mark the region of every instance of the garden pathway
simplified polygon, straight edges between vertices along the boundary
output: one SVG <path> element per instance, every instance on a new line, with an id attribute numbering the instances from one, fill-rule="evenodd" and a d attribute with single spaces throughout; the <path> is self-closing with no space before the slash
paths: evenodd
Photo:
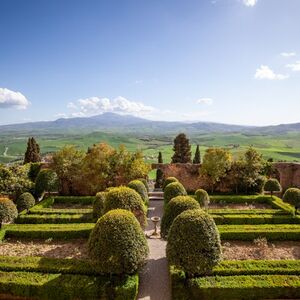
<path id="1" fill-rule="evenodd" d="M 170 282 L 167 259 L 166 258 L 166 241 L 159 239 L 154 239 L 148 238 L 148 243 L 150 252 L 149 257 L 145 266 L 140 272 L 140 279 L 138 299 L 141 300 L 171 300 L 171 291 Z M 149 205 L 149 217 L 150 219 L 153 216 L 158 216 L 162 219 L 163 211 L 163 200 L 155 200 L 151 199 Z M 146 233 L 150 235 L 153 231 L 153 224 L 149 218 L 148 227 L 146 229 Z"/>

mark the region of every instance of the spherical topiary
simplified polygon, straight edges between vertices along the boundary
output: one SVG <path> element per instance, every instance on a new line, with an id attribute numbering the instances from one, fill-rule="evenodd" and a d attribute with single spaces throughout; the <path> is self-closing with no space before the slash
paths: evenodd
<path id="1" fill-rule="evenodd" d="M 142 181 L 138 180 L 133 180 L 128 183 L 128 187 L 136 191 L 141 197 L 145 204 L 148 204 L 149 200 L 148 198 L 148 194 L 146 189 L 145 186 Z"/>
<path id="2" fill-rule="evenodd" d="M 298 188 L 290 188 L 286 190 L 283 197 L 283 200 L 290 203 L 291 204 L 295 206 L 296 210 L 299 208 L 300 208 L 300 189 Z"/>
<path id="3" fill-rule="evenodd" d="M 10 199 L 6 198 L 0 198 L 0 229 L 2 224 L 2 223 L 6 223 L 11 222 L 18 216 L 18 212 L 16 207 L 14 203 Z"/>
<path id="4" fill-rule="evenodd" d="M 185 271 L 189 276 L 200 275 L 206 275 L 210 274 L 214 266 L 218 264 L 221 259 L 222 252 L 219 233 L 215 223 L 212 217 L 201 209 L 186 210 L 176 217 L 171 226 L 168 237 L 168 241 L 166 253 L 170 265 L 174 265 Z"/>
<path id="5" fill-rule="evenodd" d="M 198 202 L 193 198 L 189 196 L 178 196 L 170 200 L 165 209 L 161 222 L 161 237 L 166 238 L 168 234 L 170 228 L 174 220 L 178 215 L 184 211 L 192 209 L 200 209 L 200 206 Z"/>
<path id="6" fill-rule="evenodd" d="M 273 194 L 273 192 L 277 192 L 281 191 L 281 186 L 278 180 L 274 178 L 271 178 L 267 180 L 264 185 L 264 191 L 267 191 L 271 193 L 271 197 Z"/>
<path id="7" fill-rule="evenodd" d="M 165 188 L 164 193 L 164 199 L 165 205 L 173 198 L 177 196 L 182 196 L 187 195 L 187 193 L 185 189 L 181 183 L 177 181 L 178 182 L 173 182 L 168 184 Z"/>
<path id="8" fill-rule="evenodd" d="M 195 193 L 196 199 L 200 205 L 202 207 L 207 208 L 210 202 L 210 199 L 208 193 L 203 189 L 198 189 Z"/>
<path id="9" fill-rule="evenodd" d="M 137 271 L 144 263 L 148 255 L 149 251 L 145 236 L 139 224 L 133 214 L 126 210 L 119 209 L 115 210 L 112 210 L 100 217 L 91 233 L 88 244 L 89 256 L 95 265 L 95 267 L 99 272 L 104 273 L 119 274 L 124 273 L 131 274 Z"/>
<path id="10" fill-rule="evenodd" d="M 146 215 L 146 208 L 140 195 L 134 190 L 129 187 L 121 186 L 116 188 L 110 189 L 106 196 L 106 200 L 104 206 L 103 213 L 107 212 L 114 209 L 125 209 L 131 211 L 135 215 L 139 222 L 143 227 L 147 224 Z"/>
<path id="11" fill-rule="evenodd" d="M 100 217 L 103 215 L 104 203 L 106 199 L 106 192 L 98 192 L 95 197 L 95 199 L 93 205 L 93 217 L 98 219 Z"/>
<path id="12" fill-rule="evenodd" d="M 25 192 L 18 197 L 17 202 L 16 201 L 18 211 L 28 210 L 35 205 L 35 200 L 33 196 L 33 195 L 28 192 Z"/>
<path id="13" fill-rule="evenodd" d="M 38 174 L 35 181 L 35 191 L 36 195 L 40 196 L 41 195 L 45 192 L 53 192 L 57 190 L 58 186 L 58 180 L 57 175 L 53 170 L 49 169 L 42 169 Z"/>
<path id="14" fill-rule="evenodd" d="M 162 189 L 164 191 L 166 186 L 171 183 L 174 182 L 178 182 L 178 179 L 174 177 L 170 177 L 166 178 L 163 182 Z"/>
<path id="15" fill-rule="evenodd" d="M 144 185 L 147 191 L 148 194 L 149 191 L 149 186 L 147 180 L 144 178 L 138 178 L 137 180 L 141 181 Z"/>

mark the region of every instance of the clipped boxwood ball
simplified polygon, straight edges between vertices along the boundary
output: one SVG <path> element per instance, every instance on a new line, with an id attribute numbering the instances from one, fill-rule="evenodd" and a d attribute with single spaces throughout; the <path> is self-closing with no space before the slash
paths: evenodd
<path id="1" fill-rule="evenodd" d="M 141 181 L 144 185 L 147 191 L 147 194 L 149 192 L 149 188 L 148 181 L 144 178 L 138 178 L 137 180 Z"/>
<path id="2" fill-rule="evenodd" d="M 91 233 L 88 243 L 89 256 L 92 262 L 94 263 L 96 270 L 102 273 L 119 274 L 125 273 L 130 274 L 135 273 L 139 268 L 143 266 L 148 255 L 149 251 L 147 242 L 144 234 L 138 222 L 132 213 L 126 210 L 120 209 L 112 210 L 100 217 Z"/>
<path id="3" fill-rule="evenodd" d="M 136 191 L 141 197 L 145 204 L 148 204 L 149 201 L 148 197 L 148 193 L 146 188 L 142 181 L 138 180 L 133 180 L 128 183 L 128 187 Z"/>
<path id="4" fill-rule="evenodd" d="M 277 192 L 281 191 L 281 186 L 278 180 L 274 178 L 271 178 L 267 180 L 264 185 L 264 191 L 267 191 L 271 193 L 272 196 L 273 194 L 273 192 Z"/>
<path id="5" fill-rule="evenodd" d="M 200 209 L 200 206 L 198 202 L 193 198 L 189 196 L 178 196 L 170 200 L 165 209 L 164 214 L 161 221 L 161 237 L 166 238 L 168 234 L 170 228 L 174 220 L 178 215 L 184 211 L 192 209 Z"/>
<path id="6" fill-rule="evenodd" d="M 109 190 L 106 196 L 106 201 L 105 201 L 103 213 L 107 212 L 114 209 L 125 209 L 131 211 L 135 216 L 143 228 L 147 224 L 146 213 L 146 208 L 140 195 L 134 190 L 128 187 L 120 186 Z"/>
<path id="7" fill-rule="evenodd" d="M 186 210 L 176 217 L 171 226 L 169 233 L 166 253 L 170 265 L 174 265 L 186 272 L 189 276 L 202 275 L 210 275 L 213 267 L 217 265 L 221 259 L 221 246 L 219 233 L 215 223 L 212 217 L 201 209 Z"/>
<path id="8" fill-rule="evenodd" d="M 98 219 L 101 215 L 102 217 L 104 207 L 104 203 L 106 199 L 106 192 L 98 192 L 95 197 L 95 199 L 93 205 L 93 217 Z"/>
<path id="9" fill-rule="evenodd" d="M 178 182 L 178 179 L 174 177 L 169 177 L 165 179 L 162 186 L 162 190 L 164 191 L 166 186 L 171 183 L 174 182 Z"/>
<path id="10" fill-rule="evenodd" d="M 14 203 L 10 199 L 6 198 L 0 198 L 0 228 L 2 224 L 3 223 L 7 223 L 11 222 L 18 216 L 18 212 L 16 207 Z"/>
<path id="11" fill-rule="evenodd" d="M 210 200 L 208 193 L 203 189 L 199 189 L 195 192 L 196 200 L 197 200 L 201 207 L 207 208 L 208 204 L 209 206 Z"/>
<path id="12" fill-rule="evenodd" d="M 17 202 L 17 207 L 18 211 L 28 210 L 35 205 L 35 200 L 33 196 L 33 195 L 28 192 L 26 192 L 22 194 L 18 197 L 16 204 Z"/>
<path id="13" fill-rule="evenodd" d="M 173 198 L 179 196 L 183 195 L 181 196 L 187 195 L 187 193 L 183 185 L 179 182 L 171 182 L 173 183 L 169 183 L 165 188 L 164 193 L 164 199 L 165 205 Z"/>
<path id="14" fill-rule="evenodd" d="M 290 204 L 294 205 L 296 209 L 300 208 L 300 189 L 298 188 L 290 188 L 286 190 L 283 197 L 283 200 L 290 203 Z"/>

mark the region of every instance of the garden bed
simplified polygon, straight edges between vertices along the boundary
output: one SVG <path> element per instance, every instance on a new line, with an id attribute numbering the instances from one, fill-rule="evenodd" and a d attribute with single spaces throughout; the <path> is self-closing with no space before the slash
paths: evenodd
<path id="1" fill-rule="evenodd" d="M 69 203 L 57 203 L 53 202 L 55 203 L 51 206 L 51 208 L 56 209 L 88 209 L 92 209 L 92 205 L 90 204 L 74 203 L 73 202 Z"/>
<path id="2" fill-rule="evenodd" d="M 243 210 L 262 209 L 268 209 L 272 208 L 271 205 L 266 204 L 262 203 L 253 203 L 249 204 L 245 203 L 210 203 L 208 207 L 208 209 L 230 209 Z"/>

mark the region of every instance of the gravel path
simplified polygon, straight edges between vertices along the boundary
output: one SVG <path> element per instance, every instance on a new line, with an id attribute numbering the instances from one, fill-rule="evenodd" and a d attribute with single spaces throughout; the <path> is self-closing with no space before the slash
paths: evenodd
<path id="1" fill-rule="evenodd" d="M 146 266 L 140 272 L 140 279 L 138 299 L 149 300 L 147 299 L 156 300 L 167 300 L 171 299 L 171 293 L 169 273 L 168 269 L 168 265 L 165 252 L 166 248 L 166 241 L 159 239 L 154 239 L 148 238 L 148 242 L 150 253 Z M 158 216 L 161 218 L 163 214 L 163 201 L 159 200 L 150 200 L 149 211 L 149 219 L 153 216 Z M 153 231 L 153 225 L 150 219 L 148 226 L 146 229 L 146 233 L 149 234 Z"/>

